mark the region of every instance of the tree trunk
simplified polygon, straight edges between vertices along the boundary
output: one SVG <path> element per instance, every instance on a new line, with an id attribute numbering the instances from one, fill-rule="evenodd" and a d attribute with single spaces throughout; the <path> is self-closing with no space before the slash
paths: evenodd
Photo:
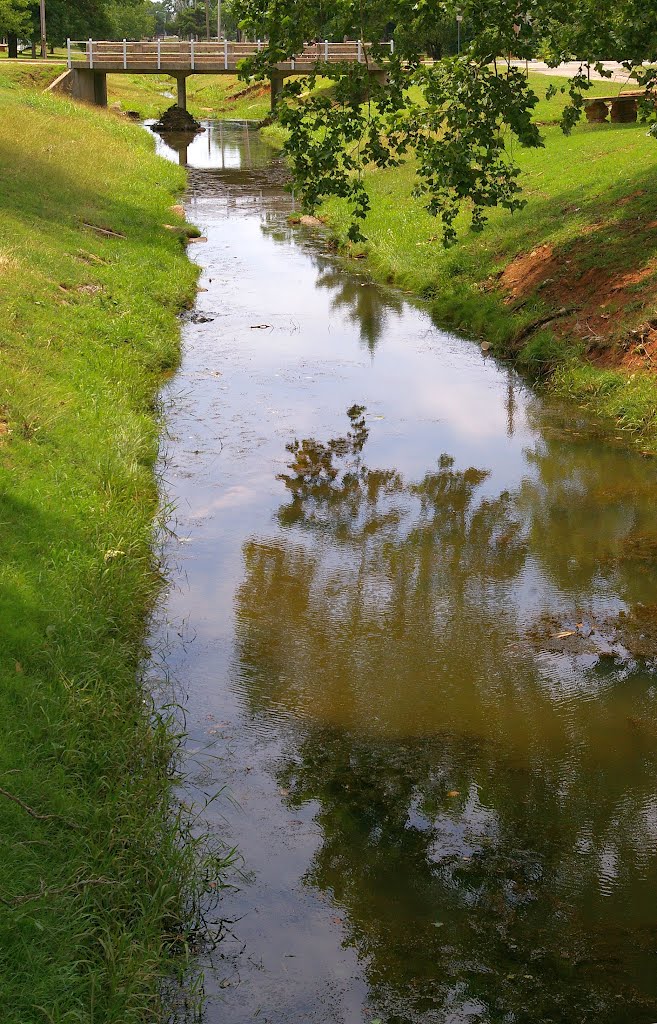
<path id="1" fill-rule="evenodd" d="M 9 32 L 8 37 L 8 58 L 18 58 L 18 44 L 17 35 Z"/>

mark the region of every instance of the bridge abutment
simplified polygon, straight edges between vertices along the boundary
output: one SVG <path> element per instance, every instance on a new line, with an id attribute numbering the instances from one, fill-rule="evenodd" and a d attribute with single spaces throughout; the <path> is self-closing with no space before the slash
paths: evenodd
<path id="1" fill-rule="evenodd" d="M 73 78 L 71 92 L 74 98 L 93 105 L 107 107 L 107 73 L 89 69 L 73 69 L 72 71 Z"/>

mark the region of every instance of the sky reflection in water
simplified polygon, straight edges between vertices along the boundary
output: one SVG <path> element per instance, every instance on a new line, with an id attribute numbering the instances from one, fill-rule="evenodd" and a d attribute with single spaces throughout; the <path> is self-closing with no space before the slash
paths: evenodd
<path id="1" fill-rule="evenodd" d="M 184 366 L 168 390 L 170 436 L 164 455 L 169 496 L 177 503 L 179 544 L 170 551 L 183 583 L 170 593 L 165 615 L 191 642 L 173 643 L 167 665 L 186 692 L 191 755 L 199 794 L 228 783 L 236 802 L 213 804 L 214 826 L 244 854 L 245 881 L 223 903 L 235 931 L 208 966 L 209 1022 L 466 1022 L 647 1022 L 657 1013 L 657 831 L 655 681 L 653 670 L 655 590 L 657 559 L 654 464 L 600 439 L 594 426 L 541 401 L 509 370 L 482 358 L 476 346 L 436 330 L 427 314 L 334 261 L 321 237 L 286 223 L 292 200 L 282 192 L 282 171 L 256 133 L 224 124 L 198 137 L 183 155 L 190 165 L 189 216 L 209 238 L 192 251 L 203 270 L 197 314 L 186 324 Z M 365 406 L 368 436 L 361 450 L 332 451 L 332 480 L 295 473 L 286 444 L 309 437 L 324 446 L 350 429 L 346 411 L 355 402 Z"/>

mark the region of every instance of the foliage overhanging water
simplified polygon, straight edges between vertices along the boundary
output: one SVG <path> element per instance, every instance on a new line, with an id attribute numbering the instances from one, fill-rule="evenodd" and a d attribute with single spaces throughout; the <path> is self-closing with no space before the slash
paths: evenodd
<path id="1" fill-rule="evenodd" d="M 176 151 L 191 166 L 187 213 L 209 239 L 195 248 L 204 290 L 184 330 L 184 364 L 168 390 L 167 495 L 177 503 L 179 586 L 168 595 L 166 615 L 183 636 L 170 647 L 167 667 L 185 691 L 190 756 L 199 797 L 229 788 L 207 811 L 213 826 L 242 852 L 244 875 L 221 904 L 231 932 L 208 962 L 209 1024 L 320 1022 L 651 1022 L 657 1013 L 657 692 L 652 658 L 657 646 L 656 464 L 630 452 L 570 408 L 554 407 L 469 343 L 439 331 L 424 312 L 339 264 L 318 233 L 290 225 L 282 169 L 257 133 L 245 125 L 223 123 Z"/>

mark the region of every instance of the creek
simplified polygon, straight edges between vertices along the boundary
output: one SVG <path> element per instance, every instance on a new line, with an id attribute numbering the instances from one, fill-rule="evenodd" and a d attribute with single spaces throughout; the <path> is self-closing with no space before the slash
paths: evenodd
<path id="1" fill-rule="evenodd" d="M 168 432 L 161 456 L 166 498 L 174 503 L 176 536 L 167 552 L 173 575 L 159 629 L 167 667 L 185 706 L 191 795 L 209 803 L 205 821 L 241 859 L 220 902 L 227 936 L 204 960 L 208 1024 L 551 1022 L 618 1024 L 657 1021 L 657 689 L 654 668 L 657 628 L 657 465 L 571 406 L 552 403 L 469 341 L 445 332 L 418 306 L 335 257 L 323 231 L 287 223 L 294 202 L 284 189 L 284 167 L 255 129 L 236 123 L 209 123 L 188 147 L 157 140 L 161 154 L 189 165 L 186 213 L 208 240 L 189 248 L 202 270 L 197 306 L 184 325 L 182 367 L 165 391 Z"/>

